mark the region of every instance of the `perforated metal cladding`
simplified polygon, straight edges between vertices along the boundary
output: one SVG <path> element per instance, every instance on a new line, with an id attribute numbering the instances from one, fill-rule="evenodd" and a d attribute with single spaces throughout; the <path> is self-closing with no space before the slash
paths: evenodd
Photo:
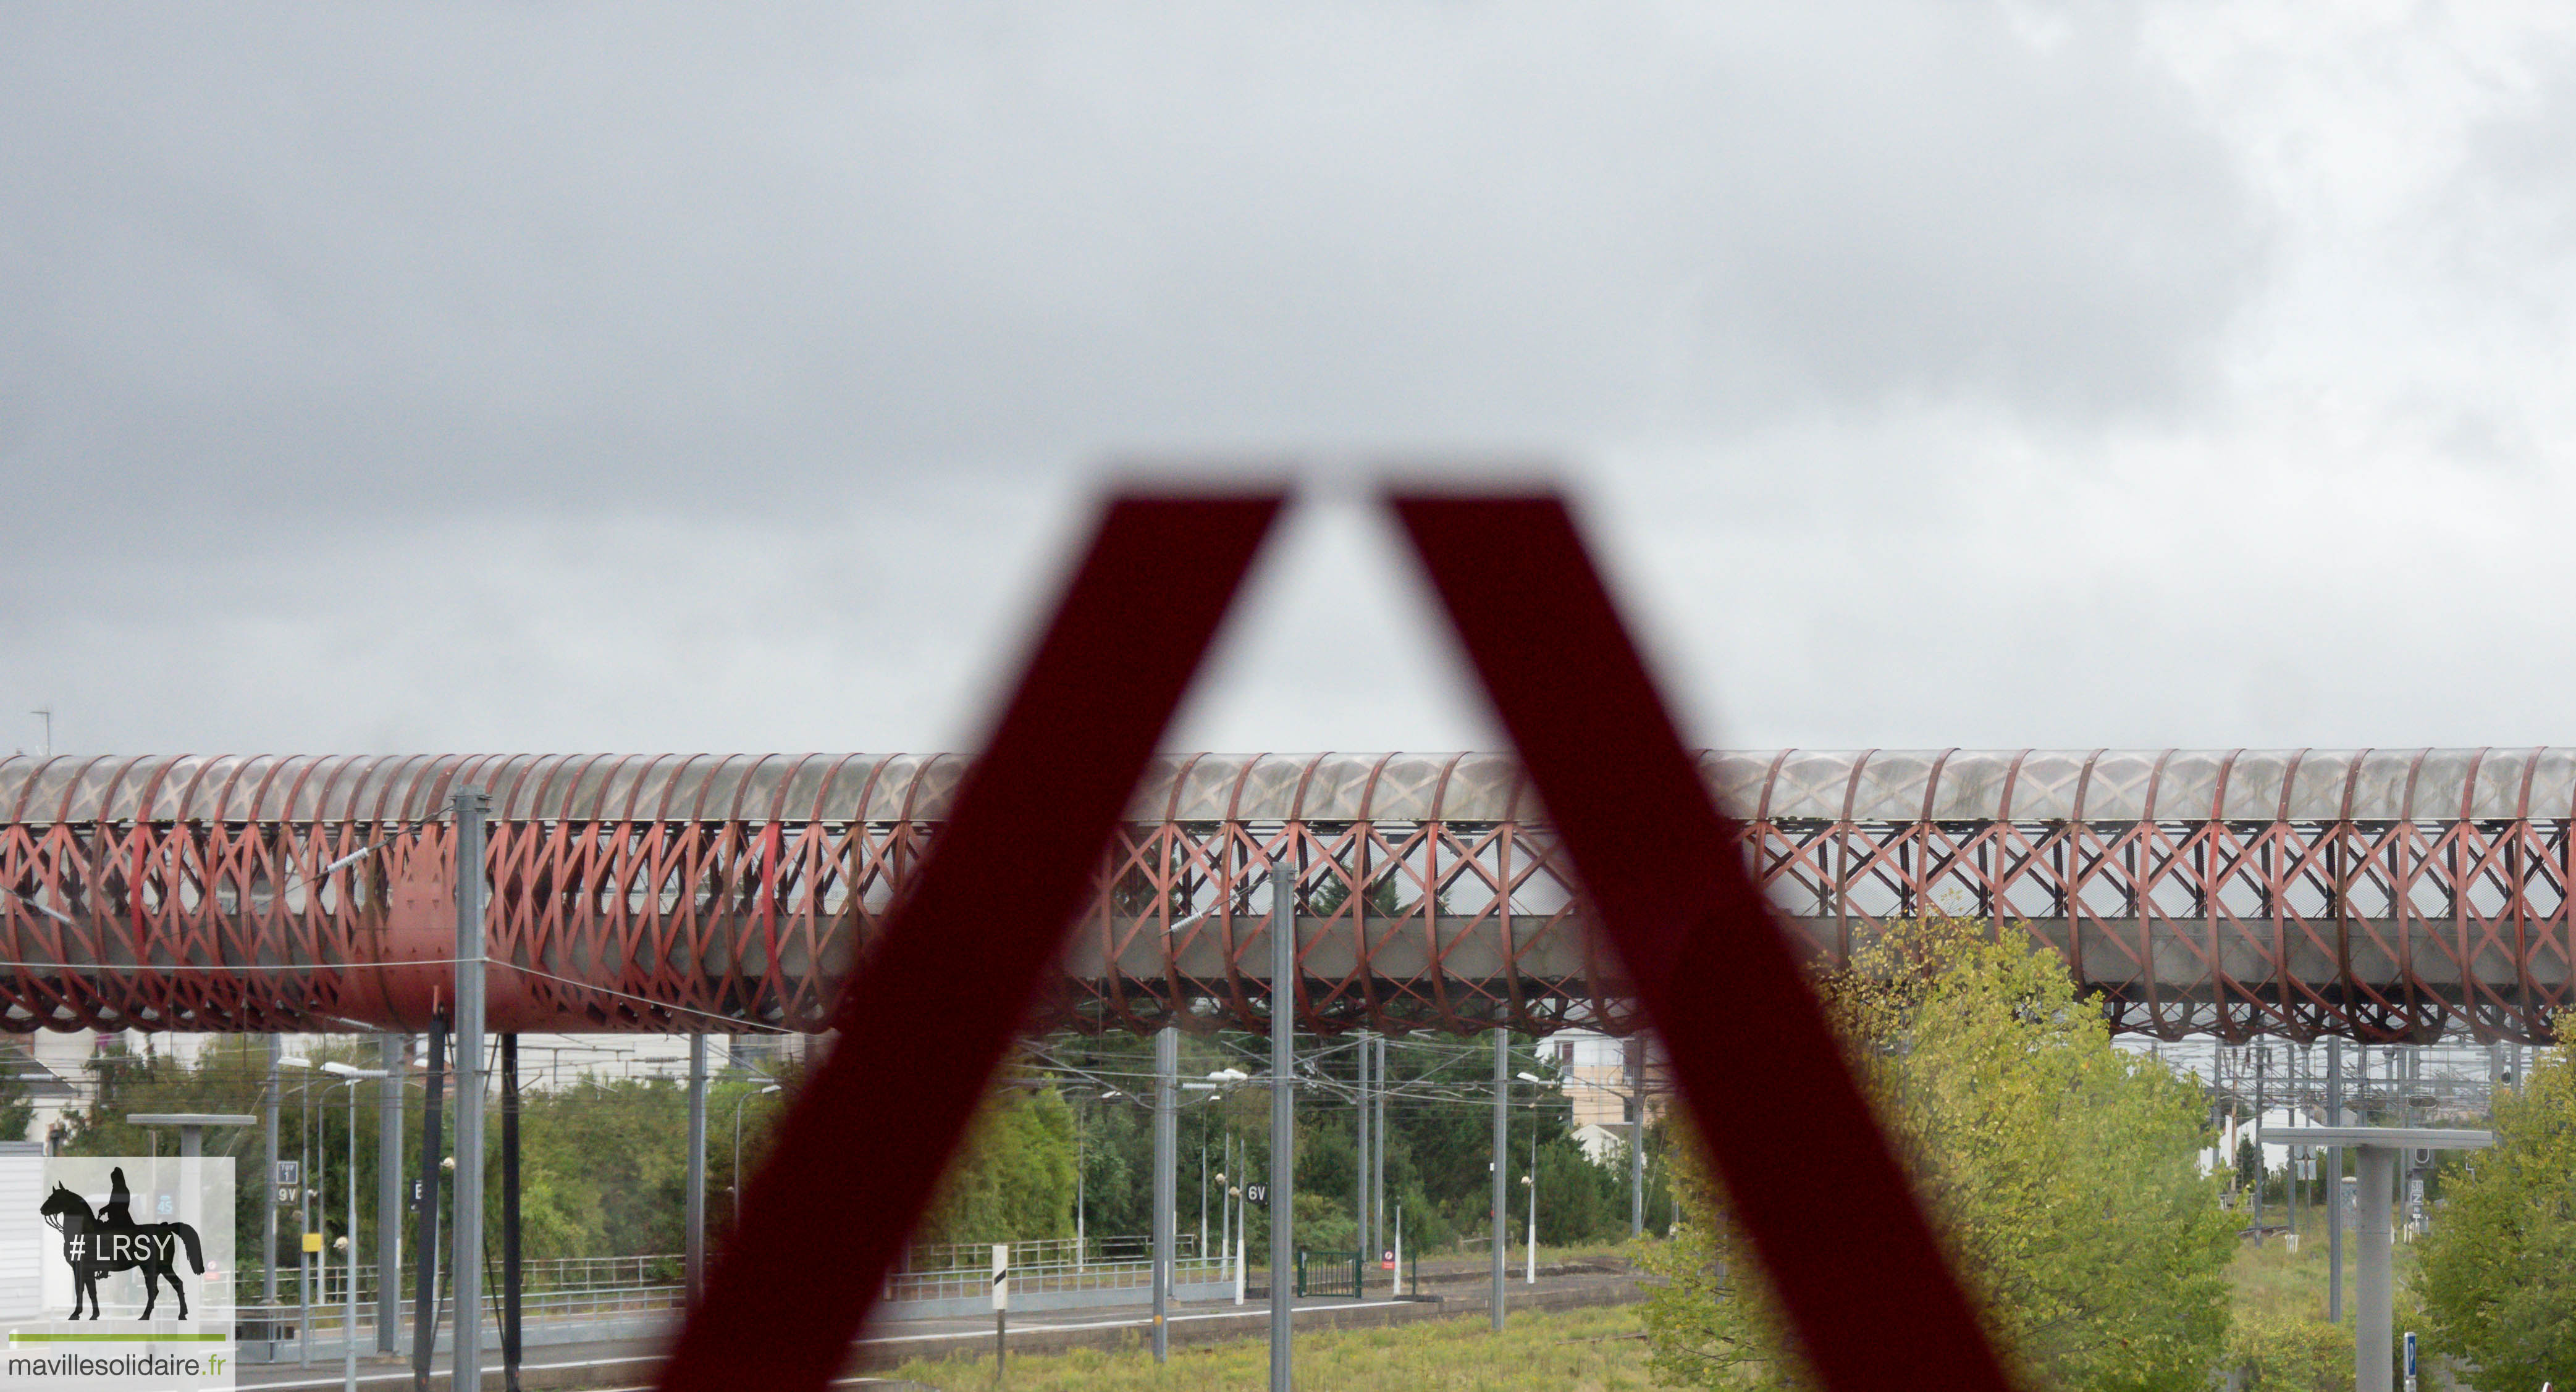
<path id="1" fill-rule="evenodd" d="M 1709 751 L 1698 762 L 1712 793 L 1737 816 L 1781 821 L 2046 820 L 2417 821 L 2576 815 L 2576 749 L 2418 750 L 2035 750 Z M 940 821 L 968 768 L 960 755 L 809 755 L 69 758 L 0 760 L 0 807 L 20 822 L 415 820 L 436 815 L 450 788 L 469 781 L 489 789 L 500 820 Z M 1534 821 L 1531 809 L 1512 805 L 1523 781 L 1509 756 L 1490 754 L 1206 755 L 1163 756 L 1133 799 L 1137 822 Z"/>
<path id="2" fill-rule="evenodd" d="M 819 1029 L 875 927 L 935 840 L 969 766 L 957 755 L 772 755 L 57 758 L 0 760 L 0 952 L 0 1027 L 262 1029 L 407 1022 L 387 932 L 394 903 L 435 923 L 448 794 L 468 782 L 493 794 L 494 950 L 524 976 L 494 1009 L 527 1028 L 668 1029 L 714 1020 Z M 1789 928 L 1826 959 L 1851 951 L 1889 918 L 1934 908 L 2020 922 L 2061 952 L 2123 1030 L 2420 1038 L 2438 1030 L 2536 1040 L 2569 1002 L 2568 829 L 2576 813 L 2576 749 L 2333 751 L 1707 751 L 1695 762 L 1717 800 L 1746 821 L 1747 852 Z M 1493 754 L 1177 755 L 1156 761 L 1069 952 L 1056 1018 L 1101 1029 L 1261 1023 L 1267 964 L 1257 922 L 1240 916 L 1283 857 L 1314 909 L 1301 927 L 1309 1028 L 1625 1027 L 1617 967 L 1592 946 L 1534 798 L 1513 759 Z M 420 831 L 327 876 L 321 867 L 409 824 Z"/>

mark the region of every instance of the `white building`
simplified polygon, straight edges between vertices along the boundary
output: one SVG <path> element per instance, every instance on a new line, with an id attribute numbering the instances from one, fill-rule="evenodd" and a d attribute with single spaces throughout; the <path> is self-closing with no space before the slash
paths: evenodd
<path id="1" fill-rule="evenodd" d="M 1572 1104 L 1572 1124 L 1579 1141 L 1586 1130 L 1596 1128 L 1617 1139 L 1611 1144 L 1624 1146 L 1631 1099 L 1642 1095 L 1645 1120 L 1650 1124 L 1662 1115 L 1670 1089 L 1663 1059 L 1645 1035 L 1616 1038 L 1586 1031 L 1563 1031 L 1548 1037 L 1540 1046 L 1543 1055 L 1553 1052 L 1562 1092 Z"/>
<path id="2" fill-rule="evenodd" d="M 44 1141 L 68 1111 L 81 1107 L 91 1095 L 95 1079 L 87 1064 L 102 1050 L 119 1046 L 138 1054 L 149 1051 L 194 1067 L 218 1034 L 180 1033 L 39 1031 L 0 1045 L 0 1058 L 35 1104 L 26 1140 Z M 687 1078 L 689 1037 L 670 1034 L 521 1034 L 519 1052 L 522 1088 L 533 1090 L 560 1088 L 588 1079 Z M 715 1076 L 769 1075 L 808 1056 L 810 1037 L 800 1034 L 711 1036 L 708 1067 Z M 352 1041 L 366 1040 L 367 1062 L 372 1067 L 373 1037 L 349 1034 L 282 1035 L 281 1053 L 307 1057 L 322 1049 L 345 1050 Z M 409 1035 L 411 1067 L 425 1068 L 426 1037 Z M 487 1036 L 487 1061 L 497 1069 L 498 1036 Z"/>
<path id="3" fill-rule="evenodd" d="M 2223 1126 L 2217 1145 L 2199 1151 L 2199 1167 L 2202 1174 L 2233 1166 L 2241 1140 L 2249 1136 L 2256 1140 L 2262 1156 L 2261 1162 L 2267 1174 L 2285 1174 L 2298 1144 L 2297 1129 L 2327 1124 L 2305 1108 L 2277 1107 L 2266 1110 L 2259 1118 L 2230 1118 Z M 2360 1113 L 2347 1108 L 2343 1125 L 2354 1126 L 2368 1124 Z"/>

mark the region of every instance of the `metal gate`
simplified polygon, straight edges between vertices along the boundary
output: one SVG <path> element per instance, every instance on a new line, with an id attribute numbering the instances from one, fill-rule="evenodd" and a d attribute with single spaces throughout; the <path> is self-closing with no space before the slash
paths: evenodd
<path id="1" fill-rule="evenodd" d="M 1361 1251 L 1311 1251 L 1301 1248 L 1297 1253 L 1295 1293 L 1299 1298 L 1310 1296 L 1361 1298 Z"/>

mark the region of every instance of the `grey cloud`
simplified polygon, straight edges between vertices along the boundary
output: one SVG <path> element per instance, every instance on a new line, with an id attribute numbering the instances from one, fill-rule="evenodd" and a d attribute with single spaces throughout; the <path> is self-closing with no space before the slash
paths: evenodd
<path id="1" fill-rule="evenodd" d="M 19 11 L 0 47 L 0 167 L 19 209 L 0 251 L 0 469 L 52 515 L 117 517 L 183 548 L 210 523 L 608 506 L 769 509 L 921 467 L 1051 472 L 1117 444 L 1586 441 L 1641 428 L 1731 430 L 1783 411 L 1965 396 L 2048 418 L 2171 410 L 2244 290 L 2260 241 L 2225 154 L 2141 59 L 2126 12 L 2108 9 L 2040 45 L 1991 8 L 1859 4 L 1830 10 L 1456 7 L 889 12 L 575 8 Z"/>
<path id="2" fill-rule="evenodd" d="M 2349 353 L 2403 377 L 2414 362 L 2317 308 L 2374 303 L 2366 259 L 2337 260 L 2335 202 L 2285 251 L 2267 156 L 2299 143 L 2178 85 L 2131 9 L 1853 3 L 1811 7 L 1417 5 L 1055 10 L 1020 7 L 9 9 L 0 27 L 0 476 L 21 525 L 0 553 L 0 714 L 51 699 L 80 748 L 915 747 L 971 740 L 1107 454 L 1123 450 L 1507 447 L 1571 460 L 1615 569 L 1701 737 L 1761 744 L 2550 739 L 2552 670 L 2519 599 L 2458 622 L 2442 597 L 2469 571 L 2494 596 L 2559 594 L 2566 576 L 2516 527 L 2564 490 L 2498 501 L 2477 478 L 2346 456 L 2397 408 L 2374 396 L 2357 427 L 2288 391 L 2247 402 L 2245 306 L 2274 315 L 2260 348 L 2341 386 Z M 1236 628 L 1181 742 L 1257 748 L 1476 744 L 1492 738 L 1379 534 L 1330 519 L 1298 525 Z M 2544 453 L 2533 393 L 2462 339 L 2441 344 L 2484 395 L 2427 386 L 2450 434 Z M 2471 691 L 2422 635 L 2455 631 L 2513 654 Z M 2334 656 L 2283 669 L 2290 624 Z M 2493 249 L 2507 270 L 2543 263 L 2539 238 Z M 2344 472 L 2388 502 L 2341 500 Z"/>
<path id="3" fill-rule="evenodd" d="M 2451 274 L 2487 295 L 2490 307 L 2512 326 L 2553 338 L 2569 301 L 2563 270 L 2576 258 L 2576 39 L 2556 35 L 2531 44 L 2518 54 L 2518 72 L 2490 79 L 2498 89 L 2481 92 L 2487 108 L 2464 132 L 2464 154 L 2427 206 L 2424 240 L 2438 247 Z"/>

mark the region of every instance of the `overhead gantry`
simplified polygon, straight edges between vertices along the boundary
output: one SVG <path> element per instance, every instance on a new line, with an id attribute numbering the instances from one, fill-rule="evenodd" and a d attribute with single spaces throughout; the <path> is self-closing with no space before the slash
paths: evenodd
<path id="1" fill-rule="evenodd" d="M 958 755 L 147 757 L 0 761 L 0 1028 L 280 1031 L 420 1028 L 445 1009 L 454 939 L 453 849 L 443 816 L 449 793 L 468 785 L 489 791 L 489 1019 L 498 1030 L 820 1030 L 894 901 L 931 848 L 969 763 Z M 2031 933 L 2060 954 L 2120 1031 L 2541 1042 L 2572 991 L 2566 889 L 2576 804 L 2576 749 L 1707 752 L 1698 763 L 1787 930 L 1816 961 L 1839 964 L 1891 919 L 1943 911 Z M 1590 941 L 1577 888 L 1514 761 L 1500 754 L 1167 756 L 1138 790 L 1075 929 L 1044 1026 L 1131 1030 L 1268 1026 L 1270 885 L 1284 875 L 1297 896 L 1300 1029 L 1631 1029 L 1619 965 Z M 1727 983 L 1710 981 L 1708 1008 L 1725 1009 Z"/>

